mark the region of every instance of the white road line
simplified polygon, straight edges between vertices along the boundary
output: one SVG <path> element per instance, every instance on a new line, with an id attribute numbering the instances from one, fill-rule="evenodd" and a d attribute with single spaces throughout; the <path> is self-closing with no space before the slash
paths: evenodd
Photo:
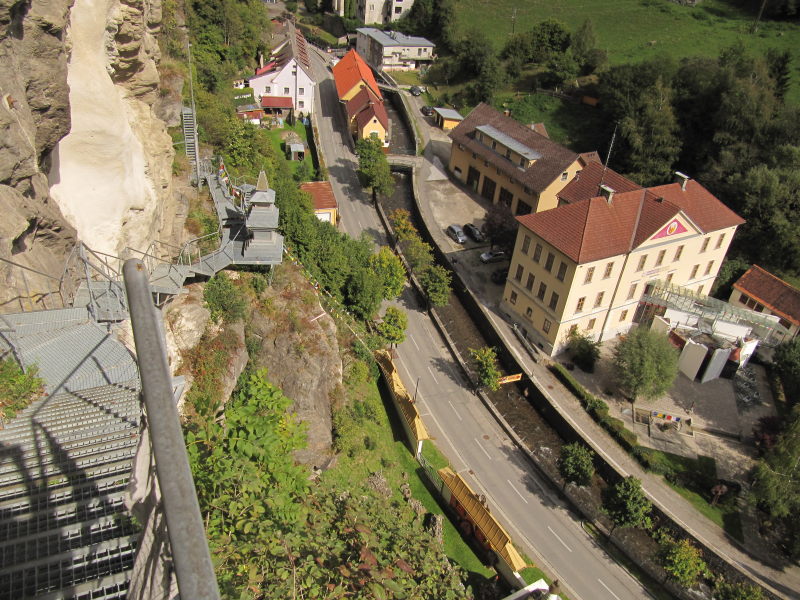
<path id="1" fill-rule="evenodd" d="M 427 367 L 434 381 L 438 386 L 438 380 L 435 375 L 430 366 Z"/>
<path id="2" fill-rule="evenodd" d="M 572 549 L 562 540 L 550 526 L 546 527 L 556 539 L 571 553 Z"/>
<path id="3" fill-rule="evenodd" d="M 473 439 L 480 449 L 482 450 L 489 460 L 492 460 L 492 458 L 486 450 L 475 437 Z"/>
<path id="4" fill-rule="evenodd" d="M 621 600 L 619 596 L 614 593 L 601 579 L 596 580 L 615 598 L 618 600 Z"/>
<path id="5" fill-rule="evenodd" d="M 448 402 L 455 413 L 459 420 L 459 421 L 463 421 L 463 419 L 450 400 L 448 400 Z"/>
<path id="6" fill-rule="evenodd" d="M 527 504 L 529 503 L 527 499 L 520 493 L 510 480 L 507 479 L 507 481 L 510 486 L 525 503 Z"/>
<path id="7" fill-rule="evenodd" d="M 420 351 L 420 349 L 413 336 L 410 333 L 409 338 L 410 339 L 417 349 L 417 351 Z"/>

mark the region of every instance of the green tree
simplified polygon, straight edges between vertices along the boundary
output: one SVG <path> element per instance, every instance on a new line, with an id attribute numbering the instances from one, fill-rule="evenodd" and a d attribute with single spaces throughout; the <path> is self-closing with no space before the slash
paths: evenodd
<path id="1" fill-rule="evenodd" d="M 402 209 L 396 209 L 389 214 L 389 219 L 396 235 L 399 241 L 407 240 L 414 236 L 418 236 L 417 230 L 413 225 L 411 221 L 411 216 L 408 210 Z"/>
<path id="2" fill-rule="evenodd" d="M 590 19 L 586 19 L 571 37 L 571 48 L 576 59 L 583 65 L 588 61 L 591 51 L 597 47 L 597 38 L 593 24 Z"/>
<path id="3" fill-rule="evenodd" d="M 633 329 L 620 341 L 614 351 L 614 364 L 617 384 L 634 401 L 641 398 L 650 400 L 661 396 L 672 386 L 678 371 L 678 354 L 665 335 L 657 333 L 647 328 L 641 326 Z"/>
<path id="4" fill-rule="evenodd" d="M 315 176 L 315 174 L 311 159 L 302 159 L 299 163 L 296 171 L 294 177 L 297 182 L 301 183 L 313 180 Z"/>
<path id="5" fill-rule="evenodd" d="M 420 277 L 420 282 L 424 292 L 430 302 L 434 306 L 445 306 L 449 303 L 451 291 L 451 274 L 446 268 L 439 265 L 431 265 L 425 269 Z"/>
<path id="6" fill-rule="evenodd" d="M 797 468 L 800 461 L 800 406 L 796 405 L 791 411 L 789 420 L 783 433 L 779 435 L 777 442 L 758 463 L 754 472 L 751 492 L 753 500 L 774 517 L 787 517 L 797 514 L 800 509 L 800 472 Z"/>
<path id="7" fill-rule="evenodd" d="M 547 19 L 537 24 L 530 30 L 532 55 L 531 60 L 538 63 L 543 63 L 550 59 L 553 55 L 563 52 L 569 47 L 571 38 L 570 32 L 563 23 L 555 19 Z"/>
<path id="8" fill-rule="evenodd" d="M 477 75 L 476 80 L 472 86 L 472 93 L 476 101 L 491 103 L 495 93 L 504 87 L 507 80 L 507 74 L 504 66 L 493 53 L 492 55 L 488 56 L 481 66 L 481 68 Z"/>
<path id="9" fill-rule="evenodd" d="M 507 251 L 512 249 L 516 238 L 518 227 L 518 223 L 508 207 L 498 203 L 491 206 L 487 212 L 485 220 L 482 228 L 483 233 L 489 238 L 493 247 L 497 246 Z"/>
<path id="10" fill-rule="evenodd" d="M 432 264 L 433 260 L 432 249 L 430 245 L 422 241 L 419 237 L 415 235 L 402 244 L 402 248 L 405 256 L 412 270 L 419 276 L 425 273 Z"/>
<path id="11" fill-rule="evenodd" d="M 394 192 L 395 183 L 386 156 L 383 151 L 381 142 L 375 135 L 368 138 L 359 139 L 356 143 L 356 152 L 359 158 L 358 172 L 364 185 L 372 189 L 374 199 L 376 195 L 388 197 Z"/>
<path id="12" fill-rule="evenodd" d="M 773 362 L 775 370 L 780 375 L 789 400 L 794 404 L 800 399 L 800 339 L 796 337 L 781 344 L 775 348 L 773 355 Z"/>
<path id="13" fill-rule="evenodd" d="M 497 362 L 496 350 L 492 347 L 482 347 L 484 348 L 474 349 L 470 348 L 469 351 L 477 377 L 478 385 L 494 391 L 500 388 L 499 378 L 502 377 Z"/>
<path id="14" fill-rule="evenodd" d="M 396 307 L 388 306 L 382 320 L 378 325 L 378 331 L 381 336 L 387 343 L 397 345 L 401 343 L 405 340 L 405 332 L 407 328 L 408 321 L 406 312 Z"/>
<path id="15" fill-rule="evenodd" d="M 562 446 L 558 464 L 559 471 L 565 482 L 565 486 L 569 483 L 573 483 L 579 486 L 587 486 L 591 483 L 595 470 L 593 462 L 594 453 L 588 448 L 582 444 L 577 442 Z"/>
<path id="16" fill-rule="evenodd" d="M 743 583 L 726 582 L 725 580 L 720 578 L 714 586 L 713 595 L 714 600 L 764 600 L 763 589 L 754 585 Z"/>
<path id="17" fill-rule="evenodd" d="M 547 61 L 547 67 L 551 73 L 557 86 L 561 87 L 568 86 L 574 86 L 580 70 L 580 66 L 571 49 L 568 49 L 560 53 L 554 55 Z"/>
<path id="18" fill-rule="evenodd" d="M 641 487 L 641 481 L 633 476 L 630 476 L 621 480 L 614 485 L 604 490 L 603 497 L 604 502 L 603 510 L 610 518 L 613 524 L 613 528 L 620 527 L 640 527 L 648 530 L 651 525 L 650 513 L 653 507 Z"/>
<path id="19" fill-rule="evenodd" d="M 363 320 L 371 319 L 377 310 L 382 298 L 383 288 L 380 278 L 367 268 L 359 268 L 352 273 L 348 280 L 346 288 L 346 300 L 348 306 L 356 316 Z"/>
<path id="20" fill-rule="evenodd" d="M 370 256 L 369 262 L 369 266 L 377 275 L 381 279 L 383 286 L 383 298 L 389 300 L 393 299 L 399 296 L 402 292 L 406 282 L 406 272 L 401 261 L 388 246 L 382 246 L 377 253 Z"/>
<path id="21" fill-rule="evenodd" d="M 581 332 L 576 328 L 570 331 L 568 339 L 568 349 L 573 361 L 584 371 L 590 373 L 594 372 L 595 363 L 600 358 L 600 343 L 591 338 L 588 334 Z"/>
<path id="22" fill-rule="evenodd" d="M 692 587 L 701 576 L 710 576 L 709 568 L 702 558 L 701 551 L 687 539 L 675 540 L 667 535 L 659 542 L 659 559 L 662 566 L 669 576 L 686 589 Z"/>
<path id="23" fill-rule="evenodd" d="M 214 321 L 222 319 L 227 322 L 232 322 L 244 318 L 247 306 L 247 300 L 243 293 L 224 271 L 220 271 L 206 283 L 203 292 L 204 303 L 209 310 Z"/>

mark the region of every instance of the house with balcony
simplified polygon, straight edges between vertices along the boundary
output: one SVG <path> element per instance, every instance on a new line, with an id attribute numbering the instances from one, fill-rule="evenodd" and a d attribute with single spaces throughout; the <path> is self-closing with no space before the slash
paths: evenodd
<path id="1" fill-rule="evenodd" d="M 579 154 L 551 140 L 546 136 L 485 104 L 481 103 L 448 134 L 452 140 L 449 169 L 462 183 L 494 204 L 501 203 L 509 208 L 514 215 L 524 215 L 548 210 L 557 206 L 559 193 L 588 163 L 600 161 L 596 152 Z"/>
<path id="2" fill-rule="evenodd" d="M 378 71 L 413 70 L 429 64 L 434 60 L 435 44 L 425 38 L 407 35 L 396 31 L 383 31 L 373 28 L 366 27 L 357 29 L 356 50 L 372 68 Z"/>
<path id="3" fill-rule="evenodd" d="M 621 184 L 625 179 L 608 169 L 589 168 L 593 171 L 579 176 L 581 191 L 574 185 L 565 191 L 569 201 L 553 209 L 517 217 L 519 228 L 500 308 L 519 327 L 526 338 L 549 355 L 555 355 L 565 348 L 571 329 L 576 329 L 600 341 L 625 332 L 631 327 L 642 295 L 649 283 L 657 280 L 682 287 L 700 297 L 710 291 L 736 230 L 744 221 L 699 183 L 680 173 L 674 183 L 619 192 L 605 182 Z M 592 172 L 604 181 L 593 188 L 588 186 Z"/>
<path id="4" fill-rule="evenodd" d="M 733 284 L 733 288 L 729 301 L 733 305 L 749 309 L 767 315 L 775 316 L 780 324 L 789 331 L 789 337 L 795 337 L 800 329 L 800 290 L 780 278 L 757 265 L 753 265 Z"/>

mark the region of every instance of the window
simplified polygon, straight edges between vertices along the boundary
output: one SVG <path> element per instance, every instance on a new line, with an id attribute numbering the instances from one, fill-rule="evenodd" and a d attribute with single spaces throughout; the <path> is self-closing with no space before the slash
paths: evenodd
<path id="1" fill-rule="evenodd" d="M 525 234 L 523 241 L 523 243 L 521 249 L 522 253 L 527 255 L 528 252 L 530 247 L 531 240 L 530 236 L 526 235 Z"/>
<path id="2" fill-rule="evenodd" d="M 561 175 L 561 181 L 566 181 L 568 177 L 568 172 L 563 172 Z"/>
<path id="3" fill-rule="evenodd" d="M 579 313 L 583 311 L 586 298 L 584 297 L 580 297 L 577 303 L 576 309 L 575 313 Z"/>
<path id="4" fill-rule="evenodd" d="M 704 239 L 700 252 L 702 252 L 701 253 L 706 251 L 709 244 L 710 238 L 709 238 Z"/>
<path id="5" fill-rule="evenodd" d="M 721 234 L 717 240 L 715 247 L 715 249 L 717 249 L 721 248 L 722 245 L 725 237 L 725 234 Z"/>
<path id="6" fill-rule="evenodd" d="M 783 318 L 780 318 L 779 320 L 779 324 L 784 327 L 788 329 L 790 328 L 791 324 L 789 321 Z"/>
<path id="7" fill-rule="evenodd" d="M 587 326 L 587 330 L 593 330 L 594 328 L 596 323 L 596 319 L 595 318 L 591 318 L 593 319 L 590 319 Z"/>
<path id="8" fill-rule="evenodd" d="M 565 276 L 567 268 L 567 264 L 562 261 L 559 266 L 559 267 L 557 275 L 557 279 L 560 281 L 564 281 Z"/>
<path id="9" fill-rule="evenodd" d="M 532 319 L 532 316 L 533 312 L 531 307 L 528 307 L 526 310 L 526 317 L 530 319 Z"/>
<path id="10" fill-rule="evenodd" d="M 682 245 L 677 248 L 675 253 L 674 260 L 675 261 L 679 260 L 681 258 L 684 247 L 683 245 Z"/>
<path id="11" fill-rule="evenodd" d="M 542 245 L 537 243 L 535 247 L 534 253 L 533 256 L 533 260 L 538 263 L 540 260 L 542 252 Z"/>
<path id="12" fill-rule="evenodd" d="M 642 271 L 644 268 L 646 263 L 647 255 L 644 255 L 640 258 L 636 271 Z"/>
<path id="13" fill-rule="evenodd" d="M 512 304 L 516 304 L 517 298 L 517 293 L 514 291 L 512 291 L 510 295 L 509 302 Z"/>
<path id="14" fill-rule="evenodd" d="M 595 267 L 591 267 L 587 270 L 585 278 L 584 283 L 585 284 L 591 283 L 595 269 Z"/>
<path id="15" fill-rule="evenodd" d="M 271 91 L 271 86 L 266 86 L 265 91 L 266 93 L 270 93 Z"/>
<path id="16" fill-rule="evenodd" d="M 663 262 L 666 252 L 666 250 L 661 249 L 657 255 L 656 266 L 661 266 Z"/>
<path id="17" fill-rule="evenodd" d="M 302 88 L 299 88 L 299 95 L 304 95 L 304 88 L 300 87 Z"/>
<path id="18" fill-rule="evenodd" d="M 636 292 L 637 286 L 636 282 L 630 286 L 627 297 L 627 300 L 632 300 L 634 297 Z"/>
<path id="19" fill-rule="evenodd" d="M 290 92 L 290 88 L 288 87 L 284 87 L 284 92 L 282 93 L 287 94 L 291 93 Z"/>
<path id="20" fill-rule="evenodd" d="M 298 107 L 300 108 L 304 108 L 304 101 L 300 100 L 298 103 Z"/>
<path id="21" fill-rule="evenodd" d="M 529 273 L 527 279 L 526 283 L 526 287 L 528 291 L 531 291 L 533 287 L 535 278 L 532 274 Z"/>
<path id="22" fill-rule="evenodd" d="M 516 270 L 514 277 L 514 278 L 517 282 L 521 282 L 523 273 L 523 269 L 522 265 L 517 265 Z"/>
<path id="23" fill-rule="evenodd" d="M 396 15 L 397 14 L 401 14 L 402 12 L 402 7 L 395 7 L 394 11 Z M 421 53 L 421 49 L 419 49 L 418 52 Z"/>
<path id="24" fill-rule="evenodd" d="M 603 300 L 604 294 L 604 292 L 599 292 L 597 295 L 594 306 L 597 307 L 601 306 Z"/>
<path id="25" fill-rule="evenodd" d="M 689 279 L 695 279 L 700 265 L 694 265 L 691 272 Z"/>
<path id="26" fill-rule="evenodd" d="M 740 295 L 739 301 L 744 304 L 747 304 L 749 297 L 743 293 Z"/>
<path id="27" fill-rule="evenodd" d="M 545 263 L 544 268 L 549 272 L 551 272 L 553 266 L 554 260 L 555 257 L 553 253 L 549 252 Z"/>
<path id="28" fill-rule="evenodd" d="M 541 282 L 539 288 L 537 295 L 538 299 L 540 300 L 544 300 L 544 299 L 546 292 L 547 287 L 545 283 Z"/>
<path id="29" fill-rule="evenodd" d="M 714 263 L 714 261 L 709 261 L 705 270 L 704 275 L 709 275 L 713 267 Z"/>
<path id="30" fill-rule="evenodd" d="M 545 333 L 549 333 L 552 324 L 549 320 L 545 319 L 543 325 L 542 329 Z"/>
<path id="31" fill-rule="evenodd" d="M 559 296 L 556 292 L 552 292 L 549 304 L 549 308 L 552 310 L 556 310 L 559 298 Z"/>
<path id="32" fill-rule="evenodd" d="M 674 273 L 669 273 L 666 278 L 666 282 L 669 283 L 671 283 L 674 275 Z"/>
<path id="33" fill-rule="evenodd" d="M 620 316 L 619 321 L 621 322 L 626 320 L 628 312 L 627 310 L 623 310 L 620 314 Z"/>
<path id="34" fill-rule="evenodd" d="M 613 262 L 609 262 L 606 266 L 603 278 L 606 279 L 610 277 L 612 273 L 613 267 Z"/>

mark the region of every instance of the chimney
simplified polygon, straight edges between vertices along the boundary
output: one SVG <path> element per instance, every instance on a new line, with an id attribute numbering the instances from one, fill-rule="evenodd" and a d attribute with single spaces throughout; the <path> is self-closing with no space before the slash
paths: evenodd
<path id="1" fill-rule="evenodd" d="M 680 184 L 681 190 L 685 191 L 687 183 L 690 178 L 689 176 L 679 171 L 675 171 L 675 182 Z"/>
<path id="2" fill-rule="evenodd" d="M 601 184 L 598 191 L 599 195 L 606 198 L 608 204 L 611 204 L 614 196 L 615 190 L 604 184 Z"/>

